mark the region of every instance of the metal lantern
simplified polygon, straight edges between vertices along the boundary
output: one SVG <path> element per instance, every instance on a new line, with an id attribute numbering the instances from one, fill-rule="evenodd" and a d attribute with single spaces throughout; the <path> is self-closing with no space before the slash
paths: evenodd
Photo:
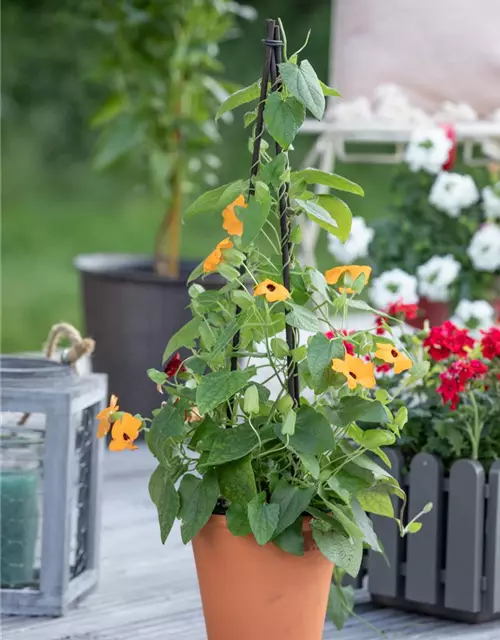
<path id="1" fill-rule="evenodd" d="M 100 464 L 103 442 L 96 439 L 96 414 L 104 407 L 107 390 L 106 376 L 98 374 L 78 376 L 71 367 L 47 359 L 16 356 L 1 356 L 0 373 L 2 378 L 0 443 L 1 455 L 0 478 L 0 558 L 1 608 L 3 614 L 59 616 L 96 586 L 98 569 L 99 502 Z"/>

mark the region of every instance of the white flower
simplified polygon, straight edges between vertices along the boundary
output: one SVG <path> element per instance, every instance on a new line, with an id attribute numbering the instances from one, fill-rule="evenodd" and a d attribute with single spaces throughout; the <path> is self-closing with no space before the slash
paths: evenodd
<path id="1" fill-rule="evenodd" d="M 473 236 L 467 251 L 475 269 L 482 271 L 493 272 L 500 268 L 500 227 L 493 223 L 486 223 L 479 228 Z"/>
<path id="2" fill-rule="evenodd" d="M 493 187 L 489 186 L 484 188 L 482 191 L 483 205 L 483 209 L 484 213 L 487 218 L 492 219 L 500 218 L 500 181 Z"/>
<path id="3" fill-rule="evenodd" d="M 457 218 L 460 214 L 461 210 L 469 207 L 478 201 L 479 197 L 479 192 L 472 177 L 468 175 L 462 175 L 450 172 L 441 172 L 437 177 L 431 189 L 429 197 L 429 202 L 439 210 L 444 212 L 452 218 Z"/>
<path id="4" fill-rule="evenodd" d="M 399 301 L 405 304 L 414 304 L 418 303 L 417 285 L 417 279 L 399 268 L 396 268 L 382 273 L 379 277 L 375 278 L 369 292 L 370 297 L 375 307 L 382 310 L 386 309 L 390 304 Z"/>
<path id="5" fill-rule="evenodd" d="M 374 235 L 374 230 L 366 225 L 365 220 L 361 217 L 353 217 L 352 222 L 351 229 L 349 237 L 344 244 L 336 237 L 328 233 L 328 250 L 333 255 L 341 262 L 345 264 L 351 263 L 360 258 L 365 258 L 368 254 L 368 247 Z"/>
<path id="6" fill-rule="evenodd" d="M 479 330 L 489 328 L 495 324 L 495 310 L 487 301 L 483 300 L 471 301 L 462 299 L 455 310 L 455 314 L 450 320 L 459 327 L 465 327 L 471 330 L 474 334 L 479 335 Z"/>
<path id="7" fill-rule="evenodd" d="M 451 254 L 444 256 L 434 256 L 425 263 L 417 267 L 417 275 L 419 282 L 419 293 L 431 301 L 437 301 L 445 302 L 449 300 L 450 294 L 450 286 L 456 279 L 461 269 L 461 265 Z"/>
<path id="8" fill-rule="evenodd" d="M 437 174 L 446 162 L 451 148 L 452 148 L 452 142 L 448 137 L 442 128 L 437 127 L 435 128 L 415 129 L 412 133 L 410 141 L 406 149 L 404 159 L 413 172 L 423 170 L 431 174 Z"/>

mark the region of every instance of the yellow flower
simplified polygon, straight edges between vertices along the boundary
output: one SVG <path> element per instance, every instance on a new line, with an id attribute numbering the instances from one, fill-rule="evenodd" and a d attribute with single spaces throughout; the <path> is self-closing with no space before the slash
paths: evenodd
<path id="1" fill-rule="evenodd" d="M 222 214 L 224 222 L 223 225 L 223 229 L 227 231 L 230 236 L 243 236 L 243 224 L 237 217 L 234 210 L 235 207 L 247 208 L 247 204 L 243 195 L 241 194 L 230 204 L 223 210 Z"/>
<path id="2" fill-rule="evenodd" d="M 139 448 L 132 443 L 138 438 L 140 428 L 142 425 L 142 421 L 128 413 L 125 413 L 120 419 L 114 422 L 111 432 L 112 439 L 109 445 L 110 451 L 121 451 L 126 449 L 133 450 Z"/>
<path id="3" fill-rule="evenodd" d="M 100 438 L 104 437 L 109 431 L 111 427 L 111 423 L 110 421 L 111 415 L 119 410 L 119 406 L 117 404 L 118 399 L 115 395 L 111 395 L 109 406 L 104 409 L 100 412 L 96 416 L 99 421 L 98 426 L 97 433 L 97 437 Z"/>
<path id="4" fill-rule="evenodd" d="M 217 267 L 223 260 L 222 249 L 229 249 L 233 248 L 233 243 L 228 237 L 217 244 L 216 248 L 209 255 L 204 262 L 203 269 L 205 273 L 215 271 Z"/>
<path id="5" fill-rule="evenodd" d="M 284 286 L 277 283 L 269 279 L 265 279 L 255 287 L 253 295 L 258 296 L 264 295 L 269 303 L 270 302 L 283 301 L 290 297 L 290 293 Z"/>
<path id="6" fill-rule="evenodd" d="M 393 344 L 383 343 L 377 343 L 377 350 L 374 355 L 385 362 L 394 365 L 394 372 L 398 374 L 406 370 L 410 369 L 413 365 L 412 361 L 406 356 L 396 349 Z"/>
<path id="7" fill-rule="evenodd" d="M 332 359 L 332 369 L 337 372 L 341 373 L 346 377 L 348 385 L 350 389 L 355 389 L 358 384 L 366 388 L 372 389 L 375 385 L 374 368 L 373 363 L 364 361 L 363 359 L 346 354 L 344 359 Z"/>
<path id="8" fill-rule="evenodd" d="M 369 280 L 371 272 L 371 267 L 367 266 L 349 265 L 335 267 L 325 272 L 325 276 L 326 282 L 330 285 L 334 285 L 338 282 L 340 278 L 346 274 L 349 275 L 353 283 L 362 273 L 365 277 L 365 284 L 367 284 Z M 353 289 L 349 287 L 339 287 L 340 293 L 346 293 L 350 294 L 355 293 Z"/>

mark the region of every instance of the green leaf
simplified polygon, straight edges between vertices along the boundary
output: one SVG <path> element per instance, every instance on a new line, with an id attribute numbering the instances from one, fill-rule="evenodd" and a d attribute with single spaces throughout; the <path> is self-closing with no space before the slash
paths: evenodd
<path id="1" fill-rule="evenodd" d="M 233 504 L 236 503 L 245 505 L 253 499 L 257 493 L 255 479 L 250 456 L 244 456 L 246 457 L 226 463 L 217 467 L 217 473 L 220 489 L 220 494 Z"/>
<path id="2" fill-rule="evenodd" d="M 163 363 L 165 363 L 171 355 L 177 351 L 182 347 L 193 348 L 195 345 L 195 340 L 200 336 L 199 327 L 202 322 L 202 318 L 193 318 L 173 335 L 168 342 L 163 355 Z"/>
<path id="3" fill-rule="evenodd" d="M 165 373 L 152 368 L 147 370 L 147 374 L 150 379 L 156 384 L 159 385 L 157 384 L 163 385 L 166 381 L 168 378 L 166 374 Z"/>
<path id="4" fill-rule="evenodd" d="M 332 219 L 334 219 L 337 226 L 336 230 L 332 233 L 338 237 L 342 242 L 346 242 L 350 235 L 352 220 L 352 213 L 347 204 L 340 199 L 333 195 L 322 194 L 318 196 L 318 204 L 329 213 Z"/>
<path id="5" fill-rule="evenodd" d="M 274 544 L 284 551 L 299 556 L 304 556 L 304 541 L 302 529 L 303 525 L 303 517 L 298 517 L 296 521 L 273 539 Z"/>
<path id="6" fill-rule="evenodd" d="M 296 135 L 305 118 L 305 112 L 304 108 L 300 102 L 294 98 L 290 97 L 285 98 L 281 92 L 273 92 L 267 97 L 264 113 L 264 120 L 270 135 L 284 148 L 288 148 L 295 138 Z"/>
<path id="7" fill-rule="evenodd" d="M 170 471 L 162 466 L 158 466 L 151 476 L 149 483 L 149 493 L 152 501 L 155 505 L 157 509 L 162 543 L 164 544 L 171 530 L 179 509 L 179 498 L 173 482 L 170 476 Z"/>
<path id="8" fill-rule="evenodd" d="M 243 234 L 241 240 L 241 246 L 243 250 L 252 243 L 261 231 L 269 215 L 270 211 L 271 200 L 269 196 L 264 202 L 260 202 L 255 199 L 249 200 L 247 208 L 241 209 L 237 212 L 238 216 L 243 223 Z"/>
<path id="9" fill-rule="evenodd" d="M 258 439 L 255 433 L 252 429 L 249 424 L 243 424 L 229 429 L 219 429 L 218 433 L 214 435 L 206 464 L 208 466 L 221 465 L 242 458 L 251 452 L 258 444 Z"/>
<path id="10" fill-rule="evenodd" d="M 346 466 L 344 468 L 328 478 L 327 484 L 329 488 L 348 504 L 349 504 L 354 496 L 356 496 L 359 491 L 369 488 L 372 484 L 364 479 L 349 473 Z"/>
<path id="11" fill-rule="evenodd" d="M 341 339 L 330 340 L 322 333 L 320 332 L 309 339 L 307 349 L 307 362 L 314 390 L 322 390 L 327 386 L 330 379 L 333 374 L 331 367 L 333 358 L 343 358 L 345 354 L 345 349 Z"/>
<path id="12" fill-rule="evenodd" d="M 326 282 L 325 276 L 319 271 L 315 269 L 311 268 L 307 268 L 307 273 L 311 286 L 315 289 L 327 300 L 329 300 L 328 286 Z"/>
<path id="13" fill-rule="evenodd" d="M 195 448 L 201 451 L 208 451 L 210 450 L 214 440 L 221 429 L 209 416 L 207 416 L 198 424 L 190 442 L 190 447 Z"/>
<path id="14" fill-rule="evenodd" d="M 388 493 L 376 490 L 376 489 L 369 490 L 367 489 L 359 492 L 356 497 L 362 509 L 367 512 L 391 518 L 394 518 L 394 511 L 391 498 Z"/>
<path id="15" fill-rule="evenodd" d="M 309 219 L 316 223 L 328 232 L 338 237 L 340 232 L 337 222 L 332 218 L 327 210 L 316 202 L 309 200 L 296 199 L 297 206 L 303 210 Z"/>
<path id="16" fill-rule="evenodd" d="M 297 453 L 297 455 L 301 461 L 303 465 L 307 471 L 315 480 L 319 479 L 320 469 L 319 463 L 317 459 L 314 455 L 301 453 Z"/>
<path id="17" fill-rule="evenodd" d="M 112 94 L 94 115 L 90 121 L 90 125 L 92 128 L 99 127 L 115 119 L 119 114 L 123 112 L 128 103 L 128 97 L 124 94 Z"/>
<path id="18" fill-rule="evenodd" d="M 382 446 L 388 446 L 394 444 L 396 438 L 393 432 L 380 429 L 370 429 L 364 431 L 359 444 L 369 450 L 373 451 Z"/>
<path id="19" fill-rule="evenodd" d="M 236 108 L 242 105 L 250 102 L 260 97 L 261 80 L 260 80 L 247 87 L 240 89 L 227 97 L 219 107 L 216 114 L 216 120 L 218 120 L 223 114 Z"/>
<path id="20" fill-rule="evenodd" d="M 311 524 L 313 537 L 320 551 L 336 566 L 344 570 L 353 577 L 357 576 L 361 565 L 363 549 L 362 541 L 358 539 L 351 540 L 342 533 L 333 529 L 326 530 L 314 519 Z"/>
<path id="21" fill-rule="evenodd" d="M 371 549 L 378 552 L 382 552 L 378 538 L 374 531 L 372 522 L 356 499 L 353 499 L 351 505 L 351 509 L 356 523 L 359 529 L 363 532 L 365 544 L 369 545 Z"/>
<path id="22" fill-rule="evenodd" d="M 179 515 L 181 522 L 181 536 L 185 545 L 205 526 L 209 519 L 217 502 L 219 495 L 219 487 L 215 471 L 209 470 L 201 479 L 191 474 L 187 474 L 183 477 L 179 487 L 179 493 L 181 500 Z"/>
<path id="23" fill-rule="evenodd" d="M 342 97 L 342 95 L 335 89 L 330 87 L 324 83 L 320 80 L 319 82 L 322 89 L 323 93 L 325 96 L 338 97 Z"/>
<path id="24" fill-rule="evenodd" d="M 106 169 L 131 151 L 136 149 L 145 141 L 145 132 L 143 123 L 126 114 L 122 115 L 109 123 L 106 129 L 102 131 L 99 137 L 93 161 L 93 167 L 98 170 Z"/>
<path id="25" fill-rule="evenodd" d="M 327 608 L 327 616 L 333 623 L 338 630 L 341 631 L 354 609 L 355 599 L 355 593 L 352 586 L 342 586 L 332 583 L 330 586 L 330 590 Z"/>
<path id="26" fill-rule="evenodd" d="M 241 180 L 240 180 L 220 186 L 204 193 L 195 200 L 184 212 L 184 219 L 188 219 L 196 215 L 203 213 L 212 213 L 217 212 L 222 213 L 223 208 L 232 201 L 245 190 L 246 186 L 245 182 Z"/>
<path id="27" fill-rule="evenodd" d="M 244 127 L 246 128 L 254 122 L 257 118 L 257 110 L 253 110 L 253 111 L 246 112 L 244 115 Z"/>
<path id="28" fill-rule="evenodd" d="M 316 455 L 335 448 L 335 439 L 330 424 L 326 418 L 311 407 L 304 406 L 300 408 L 297 414 L 295 429 L 295 433 L 289 437 L 289 444 L 296 452 Z M 286 436 L 281 435 L 280 424 L 276 428 L 277 435 L 281 440 L 286 442 Z"/>
<path id="29" fill-rule="evenodd" d="M 294 179 L 300 179 L 309 184 L 318 184 L 330 187 L 335 189 L 344 191 L 361 196 L 364 196 L 364 192 L 361 186 L 339 175 L 326 172 L 319 169 L 311 168 L 306 168 L 291 174 Z"/>
<path id="30" fill-rule="evenodd" d="M 249 294 L 248 291 L 242 289 L 238 289 L 231 292 L 231 298 L 234 303 L 238 306 L 243 309 L 247 309 L 251 307 L 256 303 L 254 297 Z"/>
<path id="31" fill-rule="evenodd" d="M 268 504 L 265 502 L 266 498 L 265 492 L 260 492 L 248 505 L 248 516 L 252 532 L 258 544 L 262 546 L 270 541 L 276 529 L 278 523 L 280 512 L 280 508 L 278 504 Z"/>
<path id="32" fill-rule="evenodd" d="M 279 69 L 282 80 L 288 91 L 306 107 L 316 119 L 321 120 L 323 116 L 325 108 L 325 99 L 321 85 L 316 73 L 311 65 L 307 60 L 303 60 L 299 66 L 289 63 L 280 63 Z"/>
<path id="33" fill-rule="evenodd" d="M 285 153 L 279 153 L 268 163 L 261 167 L 259 178 L 262 181 L 277 187 L 281 184 L 281 178 L 285 171 L 287 164 L 287 159 Z"/>
<path id="34" fill-rule="evenodd" d="M 226 401 L 243 388 L 255 373 L 255 369 L 251 368 L 244 371 L 236 371 L 222 370 L 205 375 L 201 380 L 196 393 L 196 402 L 199 412 L 202 414 L 212 411 L 221 404 Z"/>
<path id="35" fill-rule="evenodd" d="M 247 506 L 237 503 L 232 503 L 229 507 L 226 513 L 227 523 L 228 528 L 231 533 L 236 536 L 244 536 L 250 534 L 251 532 L 250 524 L 248 519 Z"/>
<path id="36" fill-rule="evenodd" d="M 168 404 L 160 409 L 153 419 L 151 427 L 148 436 L 148 444 L 152 452 L 159 461 L 163 463 L 162 452 L 162 445 L 165 439 L 182 437 L 184 434 L 184 404 L 180 403 L 180 407 Z"/>
<path id="37" fill-rule="evenodd" d="M 305 307 L 292 303 L 288 303 L 291 310 L 286 314 L 285 321 L 290 326 L 307 331 L 314 332 L 318 331 L 319 324 L 316 315 L 311 311 Z"/>
<path id="38" fill-rule="evenodd" d="M 281 478 L 274 490 L 271 497 L 271 504 L 278 504 L 280 508 L 279 520 L 276 529 L 276 533 L 279 534 L 293 524 L 306 510 L 309 505 L 312 498 L 316 492 L 316 487 L 313 486 L 301 489 L 288 483 L 287 478 Z"/>
<path id="39" fill-rule="evenodd" d="M 359 421 L 362 422 L 384 424 L 389 421 L 385 408 L 379 401 L 374 401 L 355 396 L 344 396 L 340 401 L 337 411 L 338 420 L 341 426 L 346 426 L 350 423 Z"/>
<path id="40" fill-rule="evenodd" d="M 412 522 L 407 525 L 406 529 L 408 533 L 417 533 L 422 527 L 422 523 L 418 522 Z"/>
<path id="41" fill-rule="evenodd" d="M 212 363 L 224 350 L 231 342 L 234 336 L 248 320 L 248 315 L 244 312 L 239 314 L 228 323 L 218 335 L 209 355 L 209 363 Z"/>
<path id="42" fill-rule="evenodd" d="M 338 524 L 340 524 L 347 534 L 354 539 L 358 539 L 363 540 L 363 533 L 362 531 L 353 520 L 352 513 L 348 507 L 344 507 L 342 508 L 324 498 L 323 499 L 331 513 L 331 515 Z"/>

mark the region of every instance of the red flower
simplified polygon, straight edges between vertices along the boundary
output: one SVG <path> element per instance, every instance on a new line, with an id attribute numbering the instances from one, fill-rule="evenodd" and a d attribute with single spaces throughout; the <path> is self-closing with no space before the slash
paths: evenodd
<path id="1" fill-rule="evenodd" d="M 401 320 L 411 320 L 417 317 L 419 307 L 415 304 L 405 304 L 400 300 L 391 304 L 383 311 L 388 315 Z M 384 318 L 380 316 L 377 316 L 375 321 L 376 327 L 376 335 L 382 335 L 386 332 L 383 326 L 384 322 Z"/>
<path id="2" fill-rule="evenodd" d="M 182 373 L 186 371 L 181 359 L 179 352 L 177 352 L 167 361 L 164 367 L 164 372 L 170 379 L 179 373 Z"/>
<path id="3" fill-rule="evenodd" d="M 493 359 L 500 356 L 500 329 L 495 327 L 491 327 L 488 331 L 480 331 L 483 335 L 481 342 L 481 347 L 483 356 L 488 359 Z"/>
<path id="4" fill-rule="evenodd" d="M 467 329 L 458 329 L 451 321 L 447 321 L 438 327 L 432 327 L 429 334 L 425 339 L 423 343 L 429 350 L 429 354 L 432 359 L 436 361 L 440 361 L 446 359 L 452 354 L 462 357 L 467 355 L 468 349 L 472 349 L 474 345 L 474 341 L 470 336 Z"/>
<path id="5" fill-rule="evenodd" d="M 377 365 L 376 368 L 376 372 L 379 373 L 386 373 L 390 371 L 391 369 L 391 365 L 388 363 L 382 363 L 384 364 Z"/>
<path id="6" fill-rule="evenodd" d="M 441 385 L 436 390 L 441 396 L 444 404 L 450 403 L 451 410 L 455 411 L 460 399 L 459 393 L 466 391 L 466 386 L 468 381 L 483 377 L 488 371 L 488 367 L 482 362 L 478 360 L 455 360 L 444 372 L 440 374 Z"/>
<path id="7" fill-rule="evenodd" d="M 329 331 L 324 334 L 330 341 L 338 336 L 348 336 L 350 332 L 343 330 L 338 330 L 337 334 L 333 331 Z M 343 344 L 347 354 L 354 356 L 355 352 L 354 345 L 347 341 L 343 340 Z"/>

